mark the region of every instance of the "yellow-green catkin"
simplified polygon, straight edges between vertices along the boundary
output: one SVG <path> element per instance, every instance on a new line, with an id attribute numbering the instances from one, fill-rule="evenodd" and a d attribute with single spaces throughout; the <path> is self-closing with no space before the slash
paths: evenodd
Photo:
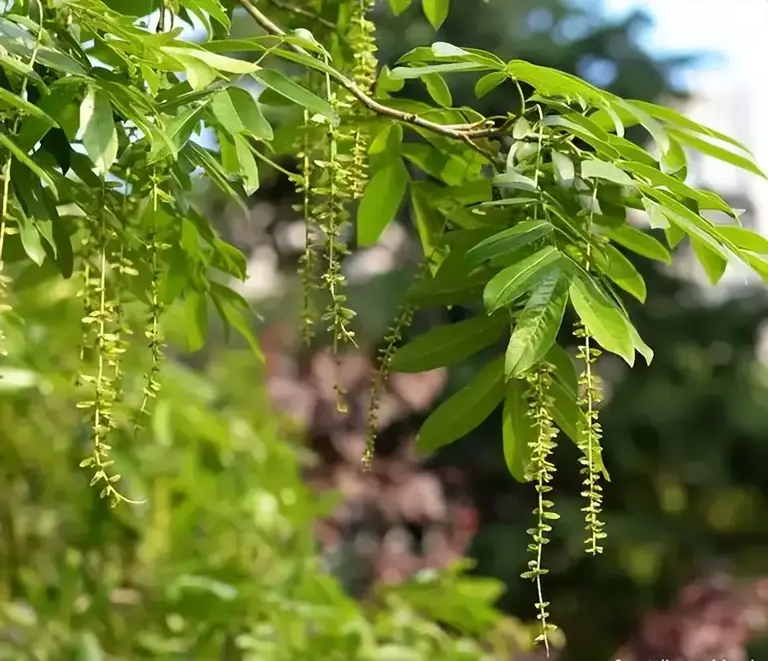
<path id="1" fill-rule="evenodd" d="M 603 530 L 604 524 L 600 519 L 602 508 L 602 487 L 600 483 L 600 467 L 602 463 L 602 449 L 601 445 L 602 431 L 598 418 L 598 406 L 601 400 L 601 390 L 598 377 L 594 372 L 594 365 L 601 352 L 594 344 L 590 335 L 583 324 L 578 322 L 574 331 L 575 336 L 583 340 L 577 357 L 585 364 L 579 379 L 579 403 L 584 413 L 584 420 L 579 429 L 579 446 L 583 454 L 579 461 L 582 465 L 581 473 L 584 475 L 582 497 L 587 498 L 587 505 L 581 509 L 585 514 L 585 528 L 588 534 L 585 540 L 587 553 L 595 555 L 603 552 L 603 548 L 598 542 L 607 536 Z"/>
<path id="2" fill-rule="evenodd" d="M 373 0 L 353 0 L 353 8 L 349 41 L 354 53 L 354 63 L 352 73 L 353 82 L 366 93 L 370 93 L 375 83 L 376 78 L 377 60 L 375 56 L 377 49 L 375 39 L 375 26 L 368 18 L 368 13 L 375 4 Z M 353 172 L 351 184 L 352 188 L 351 194 L 353 199 L 360 199 L 364 192 L 368 177 L 368 153 L 370 142 L 370 132 L 365 122 L 369 115 L 360 104 L 353 104 L 350 121 L 354 122 L 353 153 Z"/>
<path id="3" fill-rule="evenodd" d="M 91 331 L 87 334 L 92 337 L 95 365 L 95 374 L 84 371 L 80 375 L 80 382 L 88 386 L 93 398 L 79 403 L 78 407 L 88 410 L 88 418 L 91 426 L 92 454 L 81 462 L 81 467 L 90 467 L 93 471 L 91 486 L 104 483 L 99 496 L 111 498 L 113 506 L 119 499 L 114 484 L 119 479 L 119 475 L 110 475 L 108 468 L 115 463 L 109 457 L 110 446 L 107 441 L 112 430 L 116 427 L 113 409 L 116 397 L 114 372 L 119 360 L 118 336 L 115 330 L 117 319 L 115 302 L 110 295 L 108 283 L 110 265 L 108 257 L 111 233 L 107 226 L 104 214 L 89 225 L 87 229 L 87 244 L 86 255 L 93 258 L 86 268 L 85 285 L 86 310 L 82 322 Z"/>
<path id="4" fill-rule="evenodd" d="M 83 356 L 89 363 L 92 356 L 95 365 L 91 371 L 84 364 L 78 381 L 91 391 L 91 399 L 78 402 L 78 408 L 88 410 L 87 418 L 91 429 L 92 453 L 81 462 L 79 466 L 93 470 L 91 486 L 101 485 L 100 497 L 109 499 L 113 507 L 120 501 L 132 502 L 119 493 L 115 486 L 121 476 L 111 472 L 110 467 L 115 463 L 110 457 L 109 437 L 116 426 L 114 409 L 117 397 L 117 378 L 120 374 L 120 360 L 122 353 L 119 331 L 118 305 L 114 295 L 114 284 L 110 285 L 110 277 L 117 269 L 110 259 L 115 238 L 114 231 L 107 225 L 105 213 L 100 212 L 96 218 L 86 223 L 83 257 L 89 260 L 85 270 L 85 280 L 82 295 L 86 302 L 86 308 L 82 322 L 86 329 L 83 340 Z M 103 210 L 108 202 L 104 190 L 98 208 Z"/>
<path id="5" fill-rule="evenodd" d="M 553 421 L 551 413 L 553 402 L 550 392 L 552 381 L 552 365 L 543 364 L 528 376 L 529 392 L 529 407 L 528 414 L 531 419 L 536 433 L 535 438 L 530 444 L 530 462 L 526 478 L 530 481 L 534 482 L 538 498 L 537 505 L 533 512 L 536 517 L 536 526 L 527 531 L 533 540 L 527 549 L 535 556 L 528 562 L 528 569 L 521 577 L 532 579 L 536 584 L 538 599 L 536 605 L 538 612 L 537 618 L 541 625 L 541 632 L 535 640 L 544 643 L 548 656 L 549 652 L 548 634 L 557 628 L 548 621 L 549 615 L 547 609 L 550 602 L 544 601 L 541 578 L 549 572 L 542 565 L 543 546 L 550 542 L 548 536 L 552 529 L 548 522 L 559 518 L 558 514 L 550 509 L 555 505 L 547 496 L 552 490 L 550 484 L 556 469 L 549 457 L 555 448 L 558 431 Z"/>
<path id="6" fill-rule="evenodd" d="M 313 146 L 317 141 L 317 126 L 311 122 L 309 112 L 305 110 L 303 126 L 301 131 L 298 156 L 299 160 L 300 179 L 296 187 L 298 192 L 302 197 L 301 203 L 295 208 L 303 214 L 305 233 L 305 246 L 299 262 L 299 273 L 302 285 L 302 304 L 301 333 L 303 343 L 308 346 L 313 339 L 318 315 L 316 300 L 318 290 L 319 264 L 320 260 L 318 240 L 318 230 L 313 202 L 313 184 L 316 173 L 313 157 Z"/>
<path id="7" fill-rule="evenodd" d="M 149 401 L 156 398 L 160 390 L 159 375 L 163 357 L 164 340 L 160 325 L 160 319 L 164 309 L 160 294 L 161 263 L 160 258 L 161 252 L 169 247 L 166 243 L 161 242 L 157 225 L 157 216 L 159 208 L 160 178 L 157 174 L 153 174 L 153 180 L 151 196 L 152 216 L 150 231 L 147 242 L 147 248 L 151 257 L 151 270 L 148 296 L 149 300 L 149 309 L 144 333 L 151 353 L 151 363 L 148 371 L 144 376 L 145 380 L 142 395 L 142 400 L 134 427 L 134 434 L 141 428 L 141 419 L 149 416 Z"/>
<path id="8" fill-rule="evenodd" d="M 574 327 L 574 336 L 581 340 L 578 355 L 584 366 L 579 379 L 579 404 L 584 414 L 583 422 L 579 426 L 579 438 L 578 445 L 583 455 L 579 460 L 582 466 L 580 473 L 584 476 L 582 495 L 588 502 L 582 509 L 585 515 L 585 528 L 587 535 L 585 540 L 586 552 L 596 556 L 604 551 L 599 542 L 607 536 L 603 529 L 605 524 L 600 518 L 602 510 L 602 488 L 600 481 L 602 462 L 602 430 L 598 418 L 598 407 L 601 400 L 601 390 L 599 379 L 594 370 L 594 366 L 601 353 L 595 344 L 587 327 L 580 320 Z M 591 210 L 586 229 L 590 233 L 593 214 L 597 201 L 597 185 L 592 190 Z M 588 272 L 591 267 L 591 245 L 586 245 L 582 266 Z"/>
<path id="9" fill-rule="evenodd" d="M 381 393 L 389 375 L 391 361 L 398 344 L 402 338 L 404 330 L 410 326 L 415 310 L 413 304 L 406 302 L 399 309 L 394 322 L 386 334 L 383 348 L 379 351 L 378 363 L 374 371 L 369 397 L 367 420 L 366 445 L 362 459 L 363 468 L 366 472 L 371 470 L 375 452 L 375 444 L 378 432 L 378 415 Z"/>
<path id="10" fill-rule="evenodd" d="M 325 269 L 322 280 L 331 300 L 320 319 L 328 324 L 327 329 L 332 335 L 333 354 L 338 360 L 340 343 L 355 344 L 354 333 L 349 327 L 356 313 L 346 305 L 346 279 L 342 270 L 343 259 L 349 252 L 344 236 L 349 227 L 349 214 L 348 205 L 351 195 L 350 181 L 353 174 L 350 164 L 350 147 L 352 139 L 348 127 L 343 124 L 335 127 L 328 122 L 325 126 L 327 132 L 328 150 L 326 159 L 317 162 L 324 172 L 324 178 L 315 189 L 319 197 L 316 212 L 317 222 L 325 237 Z M 328 76 L 326 91 L 329 102 L 339 116 L 345 115 L 350 105 L 332 87 Z M 346 393 L 337 378 L 335 388 L 337 399 L 337 411 L 347 412 Z"/>

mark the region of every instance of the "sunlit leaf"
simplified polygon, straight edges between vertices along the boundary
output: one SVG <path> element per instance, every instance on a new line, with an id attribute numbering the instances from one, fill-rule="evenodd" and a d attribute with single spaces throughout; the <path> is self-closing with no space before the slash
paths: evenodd
<path id="1" fill-rule="evenodd" d="M 507 377 L 518 378 L 522 376 L 542 359 L 549 351 L 554 343 L 562 321 L 568 298 L 569 279 L 560 269 L 552 269 L 541 277 L 517 319 L 507 347 L 505 358 L 505 373 Z"/>
<path id="2" fill-rule="evenodd" d="M 594 338 L 605 350 L 621 356 L 631 367 L 634 363 L 635 350 L 627 323 L 619 309 L 614 305 L 593 285 L 581 279 L 575 278 L 570 285 L 570 300 L 575 310 L 587 329 Z"/>
<path id="3" fill-rule="evenodd" d="M 561 258 L 561 253 L 554 247 L 548 246 L 518 263 L 503 270 L 490 281 L 485 288 L 483 296 L 485 306 L 489 313 L 511 304 L 535 285 L 539 276 L 547 269 L 555 265 Z"/>
<path id="4" fill-rule="evenodd" d="M 117 157 L 118 149 L 118 138 L 113 116 L 112 107 L 108 95 L 98 88 L 90 87 L 88 92 L 80 107 L 80 129 L 82 136 L 82 141 L 88 155 L 93 162 L 99 174 L 107 174 Z"/>

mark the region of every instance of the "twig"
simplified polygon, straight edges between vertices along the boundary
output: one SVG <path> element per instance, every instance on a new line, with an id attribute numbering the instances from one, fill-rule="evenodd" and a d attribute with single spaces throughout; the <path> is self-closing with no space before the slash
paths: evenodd
<path id="1" fill-rule="evenodd" d="M 281 0 L 267 0 L 269 4 L 274 6 L 279 9 L 307 18 L 335 31 L 337 30 L 337 26 L 330 21 L 312 12 L 300 7 L 294 7 L 288 2 Z"/>
<path id="2" fill-rule="evenodd" d="M 384 105 L 371 98 L 352 81 L 335 70 L 332 74 L 336 81 L 340 84 L 366 108 L 379 115 L 389 117 L 398 121 L 422 128 L 453 139 L 463 141 L 486 157 L 495 160 L 487 151 L 474 144 L 473 139 L 493 137 L 503 133 L 503 128 L 490 127 L 484 122 L 481 129 L 474 125 L 443 125 L 422 118 L 415 114 L 402 111 Z M 238 4 L 268 33 L 280 37 L 286 36 L 285 32 L 265 15 L 249 0 L 237 0 Z M 289 48 L 303 55 L 309 55 L 305 50 L 294 44 L 287 44 Z"/>

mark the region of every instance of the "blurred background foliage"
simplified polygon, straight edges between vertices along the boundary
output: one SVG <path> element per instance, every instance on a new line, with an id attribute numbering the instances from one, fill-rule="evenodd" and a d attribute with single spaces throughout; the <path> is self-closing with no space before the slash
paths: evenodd
<path id="1" fill-rule="evenodd" d="M 468 552 L 476 562 L 474 573 L 499 580 L 465 589 L 459 574 L 419 578 L 402 587 L 381 589 L 358 604 L 341 589 L 344 568 L 324 568 L 315 535 L 316 520 L 332 512 L 336 498 L 317 499 L 301 479 L 317 436 L 312 429 L 293 429 L 272 410 L 263 365 L 226 346 L 216 327 L 204 351 L 185 354 L 183 314 L 171 313 L 166 324 L 173 348 L 164 372 L 164 390 L 146 431 L 114 439 L 115 453 L 129 495 L 147 497 L 146 505 L 109 510 L 76 465 L 86 453 L 87 435 L 74 408 L 80 314 L 70 285 L 49 286 L 44 273 L 16 278 L 16 309 L 25 322 L 11 329 L 12 350 L 0 387 L 0 658 L 49 660 L 126 658 L 287 660 L 365 658 L 396 661 L 481 658 L 475 639 L 525 647 L 529 632 L 517 620 L 505 621 L 489 606 L 502 593 L 495 606 L 526 622 L 535 616 L 533 586 L 522 580 L 534 490 L 511 480 L 504 465 L 496 417 L 426 462 L 429 471 L 458 466 L 465 474 L 479 527 Z M 600 366 L 607 389 L 602 421 L 611 482 L 604 495 L 608 537 L 604 556 L 594 559 L 583 556 L 578 471 L 575 450 L 567 443 L 559 450 L 554 500 L 562 519 L 547 550 L 547 588 L 554 620 L 566 633 L 565 659 L 608 659 L 635 632 L 647 611 L 666 605 L 695 575 L 716 568 L 744 577 L 768 576 L 767 466 L 768 384 L 756 351 L 758 332 L 768 314 L 763 292 L 745 291 L 737 300 L 705 301 L 696 287 L 650 265 L 637 263 L 648 284 L 648 305 L 628 305 L 639 331 L 657 353 L 652 366 L 628 370 L 606 359 Z M 658 100 L 683 93 L 673 82 L 694 57 L 658 61 L 637 46 L 637 32 L 648 28 L 648 18 L 638 13 L 617 24 L 604 23 L 599 2 L 467 0 L 452 3 L 450 18 L 435 37 L 416 6 L 395 19 L 382 1 L 376 11 L 382 62 L 389 64 L 411 47 L 438 39 L 570 71 L 626 97 Z M 255 303 L 262 327 L 295 323 L 297 309 L 296 248 L 285 238 L 296 219 L 292 187 L 283 177 L 265 170 L 247 219 L 205 190 L 210 211 L 226 234 L 250 254 L 257 279 L 265 262 L 279 264 L 281 285 Z M 374 276 L 358 277 L 351 296 L 363 350 L 373 352 L 393 317 L 417 255 L 409 218 L 402 218 L 404 233 Z M 479 110 L 491 114 L 516 107 L 517 92 L 503 87 L 481 100 Z M 468 379 L 483 356 L 453 368 L 438 403 Z M 419 313 L 410 336 L 445 320 L 432 310 Z M 471 84 L 459 78 L 453 90 L 456 104 L 474 104 Z M 145 367 L 139 353 L 128 357 L 129 375 L 138 383 Z M 302 22 L 269 0 L 271 15 L 297 28 Z M 245 16 L 234 25 L 239 35 L 254 30 Z M 414 413 L 406 422 L 414 430 L 427 413 Z M 288 344 L 285 359 L 300 361 L 302 354 Z M 460 320 L 468 311 L 454 308 L 448 321 Z M 282 163 L 291 168 L 289 138 Z"/>

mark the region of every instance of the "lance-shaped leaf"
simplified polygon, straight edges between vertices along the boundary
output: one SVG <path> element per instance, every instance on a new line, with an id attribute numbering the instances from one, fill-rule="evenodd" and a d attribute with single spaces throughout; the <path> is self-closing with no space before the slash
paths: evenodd
<path id="1" fill-rule="evenodd" d="M 358 241 L 361 246 L 370 246 L 376 243 L 384 230 L 395 217 L 405 195 L 410 177 L 402 158 L 395 158 L 376 171 L 366 188 L 358 209 L 357 221 Z"/>
<path id="2" fill-rule="evenodd" d="M 626 319 L 616 305 L 601 292 L 595 284 L 583 278 L 575 278 L 570 285 L 570 296 L 571 302 L 576 312 L 592 336 L 605 350 L 621 356 L 631 367 L 634 363 L 635 349 Z"/>
<path id="3" fill-rule="evenodd" d="M 486 285 L 483 296 L 486 309 L 490 313 L 502 307 L 510 305 L 527 291 L 533 287 L 542 271 L 558 263 L 562 258 L 562 253 L 552 246 L 547 246 L 533 255 L 503 270 Z"/>
<path id="4" fill-rule="evenodd" d="M 241 121 L 245 131 L 255 138 L 261 140 L 272 140 L 274 136 L 273 129 L 262 113 L 258 105 L 250 93 L 243 89 L 235 87 L 229 87 L 227 91 Z"/>
<path id="5" fill-rule="evenodd" d="M 422 0 L 422 5 L 423 11 L 426 17 L 435 30 L 438 30 L 447 17 L 448 16 L 450 0 Z"/>
<path id="6" fill-rule="evenodd" d="M 264 69 L 252 75 L 254 79 L 284 97 L 311 112 L 319 114 L 327 118 L 334 126 L 338 124 L 339 120 L 338 116 L 328 102 L 275 69 Z"/>
<path id="7" fill-rule="evenodd" d="M 748 152 L 750 151 L 743 144 L 727 135 L 693 121 L 673 109 L 657 105 L 649 102 L 637 100 L 629 100 L 628 103 L 644 111 L 650 115 L 667 123 L 686 130 L 729 143 Z"/>
<path id="8" fill-rule="evenodd" d="M 607 245 L 603 248 L 606 259 L 605 265 L 601 267 L 605 274 L 616 284 L 641 302 L 645 302 L 647 293 L 645 281 L 630 260 L 612 245 Z"/>
<path id="9" fill-rule="evenodd" d="M 604 233 L 615 242 L 636 253 L 647 258 L 657 260 L 667 264 L 671 263 L 671 256 L 668 250 L 656 239 L 643 231 L 626 224 L 618 227 L 604 230 Z M 649 208 L 660 213 L 659 204 Z"/>
<path id="10" fill-rule="evenodd" d="M 633 186 L 633 181 L 627 174 L 612 163 L 595 159 L 590 159 L 582 161 L 581 168 L 582 177 L 586 179 L 591 178 L 598 178 L 622 185 L 629 186 Z"/>
<path id="11" fill-rule="evenodd" d="M 577 396 L 578 386 L 578 377 L 573 359 L 559 344 L 553 344 L 546 356 L 544 360 L 554 368 L 553 375 L 574 398 Z"/>
<path id="12" fill-rule="evenodd" d="M 658 200 L 659 204 L 650 201 L 651 206 L 656 208 L 673 224 L 690 236 L 698 239 L 723 259 L 728 261 L 731 257 L 726 249 L 716 237 L 713 224 L 696 213 L 663 191 L 651 188 L 641 184 L 642 190 Z"/>
<path id="13" fill-rule="evenodd" d="M 422 453 L 427 453 L 460 439 L 479 425 L 492 413 L 504 397 L 505 389 L 503 370 L 503 357 L 499 357 L 487 365 L 464 387 L 444 402 L 429 416 L 420 429 L 416 441 L 416 450 Z"/>
<path id="14" fill-rule="evenodd" d="M 471 356 L 490 345 L 502 336 L 509 322 L 502 313 L 492 317 L 480 316 L 456 323 L 437 326 L 397 350 L 392 359 L 390 367 L 395 372 L 421 372 L 453 364 Z"/>
<path id="15" fill-rule="evenodd" d="M 117 157 L 118 149 L 118 137 L 113 118 L 112 106 L 108 94 L 97 88 L 91 86 L 80 107 L 80 129 L 82 133 L 82 141 L 88 155 L 101 175 L 107 173 Z"/>
<path id="16" fill-rule="evenodd" d="M 552 225 L 545 221 L 523 221 L 508 229 L 493 235 L 482 241 L 468 251 L 466 257 L 468 264 L 476 266 L 536 241 L 549 235 L 552 231 Z"/>
<path id="17" fill-rule="evenodd" d="M 505 359 L 505 371 L 507 378 L 519 378 L 545 356 L 554 343 L 562 321 L 568 297 L 569 278 L 556 266 L 545 274 L 533 291 L 518 319 L 509 341 Z"/>
<path id="18" fill-rule="evenodd" d="M 6 133 L 0 133 L 0 146 L 6 149 L 21 163 L 28 168 L 37 176 L 49 186 L 55 197 L 58 197 L 58 192 L 52 177 L 20 148 Z"/>
<path id="19" fill-rule="evenodd" d="M 716 234 L 729 241 L 740 249 L 755 252 L 761 254 L 768 254 L 768 239 L 757 233 L 741 227 L 724 225 L 719 225 L 714 228 Z"/>
<path id="20" fill-rule="evenodd" d="M 526 472 L 530 461 L 531 443 L 536 442 L 537 434 L 532 419 L 529 414 L 529 407 L 526 396 L 526 383 L 516 378 L 506 384 L 502 422 L 503 450 L 506 464 L 513 477 L 519 482 L 525 482 Z"/>
<path id="21" fill-rule="evenodd" d="M 207 50 L 196 48 L 184 48 L 168 46 L 163 46 L 159 49 L 165 53 L 178 59 L 191 58 L 202 62 L 209 67 L 217 71 L 239 74 L 246 74 L 256 72 L 261 68 L 254 63 L 239 59 L 230 58 Z"/>
<path id="22" fill-rule="evenodd" d="M 726 271 L 728 263 L 722 256 L 712 250 L 702 241 L 694 236 L 690 237 L 692 249 L 698 260 L 702 266 L 711 284 L 714 285 L 718 283 Z"/>
<path id="23" fill-rule="evenodd" d="M 668 133 L 684 145 L 692 148 L 706 155 L 716 158 L 721 161 L 730 164 L 759 176 L 763 178 L 767 178 L 765 174 L 755 163 L 752 159 L 699 138 L 685 131 L 679 131 L 671 128 Z"/>

